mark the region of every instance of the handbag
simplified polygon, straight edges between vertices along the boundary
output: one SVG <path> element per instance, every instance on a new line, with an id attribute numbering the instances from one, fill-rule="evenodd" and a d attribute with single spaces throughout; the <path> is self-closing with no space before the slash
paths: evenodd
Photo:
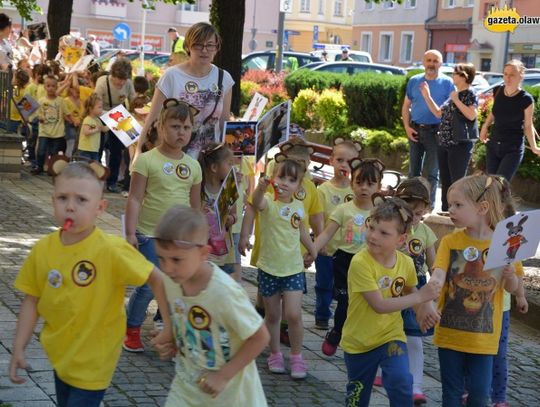
<path id="1" fill-rule="evenodd" d="M 472 121 L 467 119 L 456 107 L 452 119 L 452 140 L 459 143 L 463 142 L 474 141 L 478 139 L 479 137 L 478 123 L 476 119 Z"/>

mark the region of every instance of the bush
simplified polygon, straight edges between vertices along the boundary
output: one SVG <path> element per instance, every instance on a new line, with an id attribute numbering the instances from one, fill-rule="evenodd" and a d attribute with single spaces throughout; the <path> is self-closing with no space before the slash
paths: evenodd
<path id="1" fill-rule="evenodd" d="M 319 119 L 322 126 L 329 134 L 341 133 L 347 125 L 347 107 L 342 92 L 334 89 L 325 89 L 319 96 L 314 107 L 315 116 Z"/>
<path id="2" fill-rule="evenodd" d="M 292 103 L 291 116 L 291 122 L 295 123 L 306 129 L 315 128 L 319 128 L 319 122 L 314 113 L 314 108 L 319 97 L 318 93 L 311 89 L 305 89 L 300 91 Z"/>
<path id="3" fill-rule="evenodd" d="M 397 152 L 402 152 L 407 153 L 409 149 L 408 140 L 406 137 L 400 135 L 396 136 L 387 130 L 381 129 L 377 129 L 357 128 L 356 130 L 350 133 L 351 139 L 360 143 L 363 148 L 368 148 L 373 151 L 379 151 L 386 154 Z"/>
<path id="4" fill-rule="evenodd" d="M 297 96 L 300 91 L 304 89 L 312 89 L 318 91 L 322 91 L 326 89 L 334 88 L 339 89 L 343 81 L 348 78 L 348 74 L 341 74 L 322 72 L 318 72 L 307 69 L 299 69 L 285 77 L 285 87 L 290 98 L 293 99 Z"/>
<path id="5" fill-rule="evenodd" d="M 347 79 L 342 85 L 345 98 L 347 105 L 353 107 L 349 111 L 349 119 L 351 123 L 361 126 L 371 128 L 377 128 L 381 127 L 392 128 L 400 118 L 401 107 L 398 99 L 400 87 L 402 87 L 405 77 L 373 73 L 361 73 L 363 74 L 354 75 Z"/>
<path id="6" fill-rule="evenodd" d="M 257 89 L 251 84 L 246 85 L 246 94 L 242 93 L 241 103 L 245 109 L 249 103 L 254 93 L 258 92 L 269 99 L 269 100 L 266 110 L 288 99 L 283 82 L 285 76 L 285 72 L 278 73 L 267 71 L 253 70 L 249 70 L 242 76 L 241 88 L 242 90 L 242 82 L 249 82 L 254 83 L 259 86 Z"/>
<path id="7" fill-rule="evenodd" d="M 246 80 L 242 80 L 240 85 L 240 89 L 241 105 L 245 110 L 250 102 L 254 94 L 259 91 L 260 85 L 252 81 Z"/>

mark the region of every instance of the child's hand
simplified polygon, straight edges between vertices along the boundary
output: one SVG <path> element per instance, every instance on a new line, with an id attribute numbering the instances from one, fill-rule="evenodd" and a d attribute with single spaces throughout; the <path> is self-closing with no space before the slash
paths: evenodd
<path id="1" fill-rule="evenodd" d="M 108 126 L 104 125 L 102 126 L 101 127 L 101 132 L 108 132 L 109 130 Z"/>
<path id="2" fill-rule="evenodd" d="M 9 372 L 9 376 L 12 383 L 18 384 L 22 384 L 26 382 L 26 379 L 17 375 L 17 369 L 31 369 L 30 365 L 26 361 L 24 353 L 20 353 L 14 352 L 12 356 L 10 361 Z"/>
<path id="3" fill-rule="evenodd" d="M 432 301 L 421 304 L 416 310 L 416 318 L 422 332 L 425 333 L 429 329 L 433 327 L 434 325 L 440 321 L 440 315 L 435 308 L 435 307 Z"/>
<path id="4" fill-rule="evenodd" d="M 309 268 L 313 262 L 314 260 L 314 259 L 312 255 L 313 254 L 308 253 L 304 254 L 303 259 L 304 264 L 304 268 Z"/>
<path id="5" fill-rule="evenodd" d="M 127 242 L 135 248 L 138 249 L 138 241 L 135 235 L 136 234 L 127 234 L 126 237 Z"/>
<path id="6" fill-rule="evenodd" d="M 262 176 L 259 178 L 259 182 L 258 185 L 262 187 L 266 190 L 268 187 L 268 186 L 272 184 L 272 180 L 268 177 L 266 176 Z"/>
<path id="7" fill-rule="evenodd" d="M 250 236 L 245 236 L 241 235 L 240 237 L 238 249 L 240 254 L 243 256 L 246 256 L 246 252 L 251 250 L 252 246 L 249 241 Z"/>
<path id="8" fill-rule="evenodd" d="M 197 383 L 201 391 L 210 395 L 215 398 L 223 391 L 229 381 L 219 370 L 214 372 L 205 373 L 198 378 Z"/>
<path id="9" fill-rule="evenodd" d="M 232 215 L 227 215 L 225 222 L 225 226 L 227 229 L 229 228 L 236 223 L 236 217 Z"/>
<path id="10" fill-rule="evenodd" d="M 505 279 L 511 279 L 516 275 L 514 266 L 511 264 L 504 267 L 502 273 L 502 277 Z"/>
<path id="11" fill-rule="evenodd" d="M 173 358 L 176 354 L 177 350 L 171 330 L 166 330 L 164 329 L 155 336 L 151 341 L 151 345 L 155 348 L 159 355 L 160 359 L 165 360 L 169 360 Z"/>
<path id="12" fill-rule="evenodd" d="M 422 287 L 420 289 L 418 292 L 422 302 L 434 300 L 438 298 L 440 293 L 441 287 L 440 283 L 437 281 L 432 279 L 426 284 Z"/>
<path id="13" fill-rule="evenodd" d="M 516 296 L 516 304 L 519 312 L 524 314 L 528 312 L 528 303 L 525 297 L 523 296 Z"/>

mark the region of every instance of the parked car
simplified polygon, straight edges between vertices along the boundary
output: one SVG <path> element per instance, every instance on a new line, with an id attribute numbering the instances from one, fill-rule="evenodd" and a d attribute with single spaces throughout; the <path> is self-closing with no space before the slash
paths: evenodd
<path id="1" fill-rule="evenodd" d="M 161 68 L 164 67 L 166 67 L 169 61 L 170 57 L 170 55 L 168 54 L 163 54 L 165 55 L 160 55 L 153 57 L 150 61 L 155 65 Z"/>
<path id="2" fill-rule="evenodd" d="M 276 62 L 276 52 L 271 50 L 269 51 L 261 51 L 250 53 L 242 59 L 242 74 L 248 70 L 274 70 Z M 283 57 L 283 63 L 282 70 L 293 71 L 309 63 L 313 62 L 320 61 L 320 58 L 304 53 L 285 51 Z"/>
<path id="3" fill-rule="evenodd" d="M 478 73 L 479 73 L 486 79 L 490 86 L 496 83 L 501 81 L 503 79 L 503 75 L 502 73 L 490 72 L 479 71 Z"/>
<path id="4" fill-rule="evenodd" d="M 540 73 L 528 73 L 526 72 L 523 80 L 521 86 L 524 87 L 536 87 L 540 86 Z M 479 106 L 482 106 L 486 101 L 488 99 L 493 96 L 493 89 L 498 86 L 502 85 L 504 83 L 502 80 L 481 91 L 478 95 L 479 102 Z"/>
<path id="5" fill-rule="evenodd" d="M 372 63 L 373 61 L 371 55 L 367 52 L 348 49 L 348 54 L 351 59 L 356 62 L 361 62 Z M 342 54 L 340 49 L 326 49 L 328 62 L 335 61 L 340 61 L 342 58 Z M 312 55 L 322 59 L 322 54 L 323 50 L 312 51 L 311 54 Z"/>
<path id="6" fill-rule="evenodd" d="M 140 58 L 140 51 L 136 50 L 124 49 L 110 49 L 104 54 L 95 60 L 100 66 L 104 66 L 108 62 L 121 51 L 125 53 L 126 58 L 130 60 L 130 61 L 134 61 Z M 168 61 L 169 54 L 164 52 L 152 51 L 144 51 L 144 60 L 149 61 L 157 57 L 166 57 Z"/>
<path id="7" fill-rule="evenodd" d="M 388 65 L 346 61 L 344 62 L 329 62 L 316 66 L 311 70 L 321 72 L 347 73 L 351 75 L 364 72 L 371 72 L 384 73 L 396 75 L 405 75 L 406 71 L 401 68 Z"/>

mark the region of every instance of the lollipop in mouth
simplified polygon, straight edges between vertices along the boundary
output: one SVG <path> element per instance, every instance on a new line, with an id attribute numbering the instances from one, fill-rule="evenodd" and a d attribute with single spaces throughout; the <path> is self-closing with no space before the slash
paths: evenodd
<path id="1" fill-rule="evenodd" d="M 68 218 L 65 222 L 62 228 L 64 231 L 68 231 L 73 225 L 73 220 Z"/>

